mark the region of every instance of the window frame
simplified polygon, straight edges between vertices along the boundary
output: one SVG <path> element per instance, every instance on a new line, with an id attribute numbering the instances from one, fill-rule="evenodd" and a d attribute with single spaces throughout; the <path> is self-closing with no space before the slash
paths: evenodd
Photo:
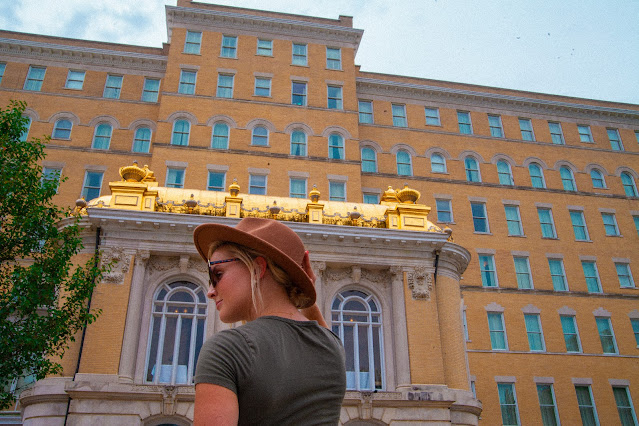
<path id="1" fill-rule="evenodd" d="M 334 132 L 329 135 L 327 139 L 328 143 L 328 158 L 335 160 L 345 160 L 345 140 L 343 136 L 338 133 Z M 340 144 L 335 144 L 335 138 L 339 138 Z M 337 154 L 337 156 L 334 155 Z"/>
<path id="2" fill-rule="evenodd" d="M 639 196 L 637 190 L 636 182 L 633 176 L 627 171 L 620 172 L 621 183 L 624 190 L 625 196 L 635 198 Z"/>
<path id="3" fill-rule="evenodd" d="M 553 286 L 553 291 L 558 292 L 566 292 L 570 291 L 566 275 L 565 267 L 563 259 L 557 258 L 547 258 L 548 262 L 550 275 Z M 553 264 L 558 266 L 560 269 L 560 273 L 553 272 Z M 563 284 L 559 285 L 558 280 L 560 278 L 562 283 Z"/>
<path id="4" fill-rule="evenodd" d="M 573 192 L 577 192 L 576 180 L 575 182 L 574 174 L 570 167 L 566 166 L 561 166 L 559 172 L 560 170 L 560 176 L 562 183 L 563 190 Z"/>
<path id="5" fill-rule="evenodd" d="M 635 339 L 636 347 L 639 348 L 639 318 L 630 318 L 631 326 Z"/>
<path id="6" fill-rule="evenodd" d="M 2 62 L 0 62 L 0 85 L 1 83 L 3 78 L 6 71 L 6 63 Z"/>
<path id="7" fill-rule="evenodd" d="M 308 66 L 308 45 L 305 43 L 292 43 L 292 55 L 291 64 L 299 66 Z M 296 48 L 298 48 L 298 52 L 296 54 Z M 300 51 L 303 50 L 303 52 Z"/>
<path id="8" fill-rule="evenodd" d="M 607 188 L 604 175 L 602 171 L 598 168 L 595 167 L 590 170 L 590 176 L 593 188 L 598 189 L 605 189 Z M 594 174 L 598 174 L 599 176 L 597 177 L 593 176 Z M 596 182 L 600 181 L 601 183 L 600 184 L 596 183 Z"/>
<path id="9" fill-rule="evenodd" d="M 57 194 L 59 188 L 62 175 L 62 167 L 54 167 L 42 166 L 41 180 L 40 178 L 41 185 L 47 182 L 51 181 L 51 182 L 55 181 L 56 192 Z"/>
<path id="10" fill-rule="evenodd" d="M 516 278 L 518 289 L 523 290 L 530 290 L 534 289 L 533 277 L 532 276 L 529 258 L 529 256 L 519 255 L 513 255 L 513 260 Z M 526 269 L 524 272 L 518 270 L 518 260 L 523 261 Z M 524 286 L 524 280 L 519 278 L 525 276 L 528 282 L 528 286 Z"/>
<path id="11" fill-rule="evenodd" d="M 269 39 L 258 38 L 256 44 L 256 55 L 261 56 L 268 56 L 272 57 L 273 55 L 273 40 Z M 263 43 L 267 43 L 267 46 L 260 46 L 261 41 Z"/>
<path id="12" fill-rule="evenodd" d="M 445 156 L 441 153 L 435 152 L 430 155 L 431 173 L 447 173 L 447 164 Z M 442 159 L 441 163 L 439 162 L 433 162 L 433 157 L 435 157 L 436 156 Z M 435 167 L 432 165 L 442 166 L 443 170 L 435 170 Z"/>
<path id="13" fill-rule="evenodd" d="M 173 122 L 170 145 L 177 146 L 188 146 L 189 144 L 191 124 L 187 119 L 181 118 L 177 119 Z M 182 129 L 178 131 L 176 128 L 179 123 L 186 123 L 187 127 L 186 132 Z M 180 136 L 179 137 L 179 143 L 176 143 L 176 135 Z M 185 143 L 182 143 L 184 140 L 185 137 L 186 139 Z"/>
<path id="14" fill-rule="evenodd" d="M 165 187 L 170 188 L 174 188 L 183 189 L 185 182 L 185 173 L 186 167 L 167 166 L 165 181 Z M 171 181 L 170 180 L 173 176 L 175 179 Z"/>
<path id="15" fill-rule="evenodd" d="M 307 198 L 308 191 L 307 184 L 308 179 L 304 177 L 289 176 L 289 198 L 298 198 L 303 199 Z M 304 188 L 303 192 L 293 192 L 294 183 L 301 184 Z"/>
<path id="16" fill-rule="evenodd" d="M 223 58 L 237 59 L 238 41 L 238 36 L 227 35 L 223 34 L 221 44 L 220 57 Z M 233 41 L 233 44 L 228 42 Z"/>
<path id="17" fill-rule="evenodd" d="M 543 170 L 540 164 L 535 162 L 533 162 L 528 165 L 529 176 L 531 181 L 531 187 L 538 189 L 546 189 L 546 185 Z M 533 175 L 533 169 L 539 170 L 539 175 Z M 540 181 L 540 185 L 536 182 Z"/>
<path id="18" fill-rule="evenodd" d="M 296 129 L 291 132 L 290 139 L 290 155 L 298 157 L 306 157 L 308 154 L 308 138 L 305 132 L 298 129 Z M 295 140 L 295 135 L 299 135 L 299 134 L 303 135 L 303 141 L 299 141 Z"/>
<path id="19" fill-rule="evenodd" d="M 308 83 L 303 81 L 295 81 L 295 80 L 291 82 L 291 104 L 299 106 L 307 106 L 308 90 Z M 303 88 L 303 93 L 296 91 L 296 87 L 298 89 Z M 297 100 L 301 100 L 301 103 L 295 101 Z"/>
<path id="20" fill-rule="evenodd" d="M 616 218 L 616 214 L 608 212 L 601 212 L 602 220 L 604 224 L 604 230 L 606 236 L 617 237 L 621 236 L 620 232 Z M 606 218 L 611 218 L 613 223 L 606 223 Z M 615 231 L 612 233 L 610 233 L 609 230 Z"/>
<path id="21" fill-rule="evenodd" d="M 491 345 L 491 351 L 508 351 L 509 349 L 507 334 L 507 331 L 505 325 L 505 321 L 503 312 L 487 311 L 488 328 Z M 501 328 L 497 329 L 491 329 L 491 316 L 499 319 L 499 324 Z M 503 337 L 503 347 L 498 347 L 500 342 L 493 338 L 493 336 L 499 336 Z"/>
<path id="22" fill-rule="evenodd" d="M 483 288 L 499 288 L 498 277 L 496 270 L 496 264 L 494 254 L 489 254 L 481 253 L 477 255 L 480 268 L 480 276 Z"/>
<path id="23" fill-rule="evenodd" d="M 224 99 L 232 99 L 234 90 L 234 79 L 235 75 L 226 73 L 218 73 L 218 76 L 216 88 L 216 97 Z M 230 80 L 230 85 L 228 84 Z"/>
<path id="24" fill-rule="evenodd" d="M 460 134 L 469 135 L 473 135 L 473 129 L 472 124 L 471 115 L 469 111 L 463 111 L 457 110 L 458 129 Z"/>
<path id="25" fill-rule="evenodd" d="M 594 141 L 591 130 L 590 125 L 577 124 L 578 133 L 580 138 L 580 142 L 587 143 L 594 143 Z"/>
<path id="26" fill-rule="evenodd" d="M 595 316 L 597 328 L 598 333 L 602 347 L 602 353 L 605 354 L 618 355 L 619 353 L 618 347 L 614 331 L 610 317 Z M 612 344 L 613 350 L 612 352 L 606 352 L 606 344 L 603 339 L 609 339 L 610 343 Z M 605 322 L 611 334 L 604 334 L 602 333 L 607 330 L 602 330 L 602 324 Z"/>
<path id="27" fill-rule="evenodd" d="M 145 102 L 156 103 L 159 97 L 159 92 L 161 81 L 161 79 L 157 78 L 151 78 L 145 77 L 143 85 L 143 88 L 141 97 L 141 101 Z M 157 90 L 153 90 L 149 87 L 149 83 L 154 83 L 157 82 Z"/>
<path id="28" fill-rule="evenodd" d="M 621 152 L 625 151 L 623 143 L 619 132 L 617 128 L 606 128 L 607 134 L 611 146 L 611 150 L 614 151 Z"/>
<path id="29" fill-rule="evenodd" d="M 487 210 L 485 202 L 476 202 L 470 201 L 471 209 L 471 216 L 473 221 L 473 225 L 474 233 L 486 234 L 490 234 L 490 230 L 489 221 L 487 215 Z M 483 210 L 483 216 L 475 216 L 475 212 L 472 206 L 480 206 Z M 477 231 L 477 222 L 475 222 L 480 220 L 484 221 L 485 227 L 485 231 Z"/>
<path id="30" fill-rule="evenodd" d="M 524 313 L 524 322 L 529 345 L 529 352 L 545 352 L 546 350 L 545 339 L 544 339 L 542 323 L 541 324 L 540 314 L 536 313 Z M 541 346 L 539 349 L 532 349 L 535 343 L 536 345 L 535 338 L 537 338 Z M 533 320 L 536 329 L 531 329 L 533 324 L 532 325 Z M 531 327 L 529 329 L 529 324 Z M 530 320 L 530 324 L 528 320 Z"/>
<path id="31" fill-rule="evenodd" d="M 89 170 L 85 170 L 84 178 L 81 193 L 81 197 L 87 201 L 100 197 L 101 189 L 103 185 L 104 171 Z M 91 185 L 88 184 L 91 177 L 90 175 L 99 176 L 99 186 Z M 89 191 L 97 189 L 97 196 L 89 198 Z"/>
<path id="32" fill-rule="evenodd" d="M 440 126 L 441 126 L 441 119 L 439 109 L 438 107 L 430 107 L 426 106 L 424 107 L 425 117 L 425 125 Z M 434 113 L 429 115 L 429 112 Z"/>
<path id="33" fill-rule="evenodd" d="M 94 131 L 91 148 L 94 149 L 105 150 L 109 150 L 110 144 L 112 138 L 113 130 L 113 126 L 109 123 L 105 123 L 103 122 L 96 125 Z M 99 134 L 101 129 L 108 129 L 108 134 Z"/>
<path id="34" fill-rule="evenodd" d="M 219 121 L 214 123 L 212 127 L 211 142 L 210 149 L 218 149 L 227 150 L 229 149 L 230 135 L 230 126 L 225 122 Z M 220 130 L 224 127 L 225 131 L 223 134 Z M 216 129 L 218 131 L 216 134 Z"/>
<path id="35" fill-rule="evenodd" d="M 466 178 L 466 182 L 471 182 L 478 183 L 482 182 L 479 163 L 476 158 L 471 155 L 467 155 L 464 159 L 464 166 Z M 473 162 L 475 168 L 473 168 Z"/>
<path id="36" fill-rule="evenodd" d="M 508 232 L 508 236 L 516 236 L 521 237 L 525 236 L 524 234 L 523 225 L 520 212 L 519 206 L 514 204 L 505 204 L 504 207 L 506 221 Z M 508 214 L 509 208 L 516 213 L 516 219 L 509 219 Z M 516 231 L 518 232 L 512 232 L 516 229 L 511 228 L 511 224 L 516 224 L 518 229 Z"/>
<path id="37" fill-rule="evenodd" d="M 620 288 L 636 288 L 629 262 L 614 262 L 616 273 L 619 283 Z M 620 271 L 620 267 L 625 267 L 625 275 Z M 623 285 L 623 281 L 627 281 L 630 285 Z"/>
<path id="38" fill-rule="evenodd" d="M 69 119 L 63 118 L 62 118 L 55 121 L 51 137 L 53 139 L 67 140 L 71 140 L 71 137 L 70 137 L 73 126 L 73 121 Z M 69 127 L 68 129 L 59 127 L 59 124 L 62 124 L 62 122 L 68 122 L 70 126 Z M 57 132 L 67 132 L 68 130 L 68 136 L 66 137 L 62 137 L 62 135 L 56 135 Z"/>
<path id="39" fill-rule="evenodd" d="M 560 122 L 548 121 L 549 130 L 551 138 L 552 143 L 556 145 L 565 145 L 565 139 L 563 133 L 562 127 Z"/>
<path id="40" fill-rule="evenodd" d="M 557 239 L 558 237 L 553 217 L 552 208 L 546 207 L 537 207 L 537 211 L 540 224 L 541 232 L 541 237 L 547 239 Z M 541 217 L 542 212 L 548 212 L 548 221 L 544 221 L 546 218 Z M 549 229 L 552 231 L 552 235 L 546 235 L 545 229 Z"/>
<path id="41" fill-rule="evenodd" d="M 65 89 L 76 90 L 82 90 L 84 82 L 86 75 L 86 71 L 80 70 L 69 69 L 67 75 L 65 83 Z M 77 86 L 79 87 L 72 87 Z M 81 74 L 81 79 L 80 77 Z"/>
<path id="42" fill-rule="evenodd" d="M 498 176 L 499 184 L 509 186 L 514 186 L 514 180 L 510 163 L 504 160 L 498 160 L 496 165 Z M 500 170 L 500 165 L 502 165 L 501 168 L 503 170 Z M 507 170 L 504 170 L 504 165 Z"/>
<path id="43" fill-rule="evenodd" d="M 363 192 L 362 201 L 365 204 L 379 204 L 380 200 L 380 195 L 377 193 Z"/>
<path id="44" fill-rule="evenodd" d="M 600 425 L 593 395 L 591 385 L 587 384 L 575 384 L 575 391 L 577 395 L 578 409 L 579 407 L 580 415 L 583 424 L 590 424 L 591 422 L 589 418 L 584 418 L 584 411 L 587 410 L 592 411 L 592 418 L 594 421 L 596 426 Z M 582 405 L 580 402 L 579 393 L 578 389 L 584 389 L 584 388 L 588 391 L 589 405 Z"/>
<path id="45" fill-rule="evenodd" d="M 516 394 L 515 383 L 498 383 L 498 391 L 500 407 L 500 410 L 502 418 L 502 425 L 514 425 L 518 426 L 521 424 Z M 502 397 L 502 389 L 506 389 L 506 387 L 509 387 L 512 393 L 513 401 L 514 402 L 504 401 Z M 510 406 L 514 407 L 509 409 L 514 409 L 515 419 L 513 419 L 516 423 L 506 423 L 507 420 L 506 417 L 511 415 L 504 411 L 512 407 Z"/>
<path id="46" fill-rule="evenodd" d="M 343 110 L 343 87 L 338 85 L 327 84 L 327 109 Z"/>
<path id="47" fill-rule="evenodd" d="M 602 293 L 602 285 L 597 266 L 596 261 L 590 260 L 582 260 L 581 263 L 585 281 L 588 293 Z M 592 267 L 592 271 L 587 271 L 587 265 Z"/>
<path id="48" fill-rule="evenodd" d="M 537 394 L 542 418 L 542 423 L 547 416 L 544 416 L 544 412 L 548 413 L 549 409 L 551 410 L 553 416 L 552 419 L 554 425 L 560 425 L 559 416 L 555 394 L 554 387 L 552 383 L 536 383 Z M 550 395 L 550 399 L 552 402 L 552 404 L 542 402 L 541 387 L 545 387 L 549 389 Z M 543 409 L 546 408 L 546 410 Z"/>
<path id="49" fill-rule="evenodd" d="M 207 191 L 224 192 L 226 187 L 226 172 L 221 170 L 208 170 L 207 179 Z M 213 177 L 219 177 L 220 175 L 222 179 L 221 186 L 217 186 L 213 185 L 211 181 Z"/>
<path id="50" fill-rule="evenodd" d="M 30 65 L 26 76 L 24 85 L 23 86 L 23 90 L 34 91 L 41 91 L 41 90 L 46 74 L 47 67 L 40 66 Z M 36 75 L 41 71 L 42 71 L 42 75 Z"/>
<path id="51" fill-rule="evenodd" d="M 336 47 L 332 47 L 326 46 L 326 69 L 335 70 L 342 70 L 342 63 L 341 48 Z M 337 53 L 337 57 L 334 56 L 335 51 Z M 328 53 L 331 52 L 331 55 Z"/>
<path id="52" fill-rule="evenodd" d="M 522 118 L 518 118 L 521 135 L 521 139 L 524 141 L 532 141 L 532 142 L 536 141 L 534 130 L 531 119 L 527 118 Z"/>
<path id="53" fill-rule="evenodd" d="M 183 51 L 184 54 L 189 54 L 200 55 L 201 51 L 202 33 L 201 31 L 195 31 L 187 30 L 185 36 L 185 41 Z"/>
<path id="54" fill-rule="evenodd" d="M 582 241 L 587 242 L 591 241 L 590 238 L 586 223 L 585 218 L 583 211 L 579 210 L 569 210 L 569 214 L 574 235 L 576 241 Z M 583 238 L 579 238 L 578 231 L 579 229 L 583 234 Z M 577 217 L 580 223 L 574 223 Z"/>
<path id="55" fill-rule="evenodd" d="M 583 353 L 580 337 L 576 319 L 575 315 L 560 314 L 560 323 L 562 327 L 562 332 L 567 353 Z M 577 347 L 576 351 L 569 349 L 569 340 L 572 340 L 573 336 Z M 563 320 L 570 321 L 570 325 L 575 331 L 567 330 L 567 323 Z"/>
<path id="56" fill-rule="evenodd" d="M 407 124 L 406 105 L 404 104 L 391 103 L 391 108 L 393 127 L 401 127 L 405 128 L 409 126 Z"/>
<path id="57" fill-rule="evenodd" d="M 488 114 L 488 120 L 490 133 L 492 137 L 499 138 L 503 138 L 505 137 L 502 120 L 500 115 L 492 114 Z"/>
<path id="58" fill-rule="evenodd" d="M 396 159 L 397 175 L 400 176 L 409 176 L 409 177 L 413 175 L 412 164 L 412 156 L 407 150 L 401 149 L 396 151 Z M 403 157 L 407 156 L 407 162 L 406 158 L 400 159 L 400 155 Z"/>
<path id="59" fill-rule="evenodd" d="M 252 128 L 251 134 L 251 146 L 256 146 L 267 147 L 271 145 L 269 145 L 270 139 L 270 131 L 266 126 L 262 125 L 257 125 Z M 262 128 L 266 134 L 261 134 Z M 259 130 L 260 134 L 257 134 Z"/>
<path id="60" fill-rule="evenodd" d="M 361 164 L 361 168 L 362 172 L 367 173 L 377 173 L 378 169 L 377 168 L 377 153 L 375 149 L 369 146 L 364 146 L 360 148 Z M 366 151 L 372 153 L 372 158 L 364 158 L 366 157 L 364 153 Z M 372 167 L 367 167 L 364 165 L 372 165 Z M 369 168 L 372 170 L 364 170 Z"/>
<path id="61" fill-rule="evenodd" d="M 272 78 L 266 77 L 256 76 L 254 80 L 254 96 L 265 97 L 271 97 L 271 88 Z M 266 85 L 263 84 L 266 82 Z"/>
<path id="62" fill-rule="evenodd" d="M 249 194 L 262 195 L 267 195 L 268 185 L 268 175 L 260 173 L 249 173 Z M 255 180 L 263 178 L 263 183 Z M 256 190 L 260 191 L 260 192 L 255 192 Z M 263 190 L 263 193 L 261 192 Z"/>
<path id="63" fill-rule="evenodd" d="M 454 219 L 452 205 L 452 200 L 448 199 L 435 199 L 436 203 L 437 223 L 454 223 Z M 449 220 L 445 220 L 441 215 L 448 215 Z M 442 208 L 446 203 L 447 210 Z M 441 207 L 439 206 L 441 202 Z"/>
<path id="64" fill-rule="evenodd" d="M 329 180 L 329 201 L 347 202 L 346 182 L 339 180 Z M 340 186 L 343 193 L 343 197 L 339 196 L 340 195 L 335 194 L 335 190 L 339 187 Z"/>
<path id="65" fill-rule="evenodd" d="M 621 424 L 625 426 L 627 424 L 634 426 L 638 424 L 637 416 L 635 411 L 630 393 L 629 387 L 624 385 L 625 386 L 613 385 L 612 389 L 615 402 L 620 419 Z M 621 406 L 615 390 L 619 390 L 623 392 L 626 399 L 626 405 Z M 623 414 L 622 410 L 628 412 L 627 416 Z M 632 421 L 629 423 L 625 420 Z"/>
<path id="66" fill-rule="evenodd" d="M 364 100 L 358 99 L 358 120 L 360 124 L 374 124 L 373 107 L 373 102 L 369 100 Z M 369 111 L 364 111 L 362 106 L 367 104 L 370 109 Z"/>
<path id="67" fill-rule="evenodd" d="M 178 89 L 178 93 L 181 94 L 191 95 L 195 94 L 195 92 L 197 81 L 197 71 L 188 69 L 181 69 L 179 82 Z M 188 81 L 192 75 L 192 81 Z"/>
<path id="68" fill-rule="evenodd" d="M 123 75 L 111 74 L 107 74 L 103 94 L 103 98 L 112 99 L 120 99 L 121 92 L 123 83 Z"/>

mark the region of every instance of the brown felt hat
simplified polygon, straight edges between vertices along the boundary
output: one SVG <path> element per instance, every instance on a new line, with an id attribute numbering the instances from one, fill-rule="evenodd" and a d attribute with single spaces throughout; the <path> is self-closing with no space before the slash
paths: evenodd
<path id="1" fill-rule="evenodd" d="M 272 260 L 288 274 L 294 285 L 300 288 L 309 301 L 303 308 L 310 306 L 315 303 L 316 295 L 314 285 L 310 278 L 302 268 L 302 263 L 306 250 L 299 236 L 290 228 L 277 220 L 248 217 L 243 219 L 234 227 L 212 223 L 199 225 L 194 232 L 194 243 L 201 257 L 208 262 L 208 251 L 211 244 L 216 241 L 231 242 L 256 250 Z"/>

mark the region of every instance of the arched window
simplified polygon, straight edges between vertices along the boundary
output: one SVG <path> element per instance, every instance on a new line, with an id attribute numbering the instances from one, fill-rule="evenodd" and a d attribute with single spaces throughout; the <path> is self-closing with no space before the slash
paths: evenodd
<path id="1" fill-rule="evenodd" d="M 183 119 L 175 121 L 173 128 L 171 143 L 173 145 L 184 146 L 188 145 L 190 129 L 190 125 L 189 121 Z"/>
<path id="2" fill-rule="evenodd" d="M 72 123 L 70 120 L 62 119 L 56 121 L 52 135 L 52 139 L 70 139 L 70 135 L 72 127 Z"/>
<path id="3" fill-rule="evenodd" d="M 362 172 L 370 172 L 374 173 L 377 172 L 376 154 L 375 150 L 369 147 L 365 147 L 361 149 L 361 162 Z"/>
<path id="4" fill-rule="evenodd" d="M 331 311 L 333 332 L 339 336 L 344 346 L 346 357 L 347 390 L 383 390 L 385 386 L 382 325 L 381 310 L 377 301 L 370 295 L 358 290 L 347 290 L 338 294 L 333 300 Z"/>
<path id="5" fill-rule="evenodd" d="M 133 143 L 132 151 L 142 153 L 148 153 L 150 149 L 151 133 L 151 129 L 148 127 L 141 127 L 136 130 Z"/>
<path id="6" fill-rule="evenodd" d="M 341 135 L 336 133 L 332 133 L 328 138 L 328 142 L 329 158 L 332 159 L 338 159 L 342 160 L 345 158 L 344 151 L 344 139 Z"/>
<path id="7" fill-rule="evenodd" d="M 252 145 L 261 146 L 268 146 L 268 129 L 263 126 L 257 126 L 253 128 L 252 135 Z"/>
<path id="8" fill-rule="evenodd" d="M 447 169 L 446 168 L 446 161 L 443 155 L 437 153 L 433 154 L 432 154 L 430 159 L 431 161 L 431 171 L 434 173 L 446 173 Z"/>
<path id="9" fill-rule="evenodd" d="M 627 172 L 621 172 L 621 179 L 622 183 L 626 196 L 631 197 L 637 197 L 637 190 L 634 178 Z"/>
<path id="10" fill-rule="evenodd" d="M 399 150 L 396 154 L 397 174 L 401 176 L 412 176 L 411 156 L 408 152 L 403 150 Z"/>
<path id="11" fill-rule="evenodd" d="M 145 382 L 155 384 L 192 384 L 195 364 L 204 340 L 207 314 L 207 302 L 204 289 L 198 285 L 188 282 L 181 281 L 163 285 L 156 292 L 153 304 L 153 311 L 149 334 L 150 343 L 147 355 Z"/>
<path id="12" fill-rule="evenodd" d="M 23 132 L 22 132 L 19 140 L 23 142 L 27 140 L 28 135 L 32 121 L 31 117 L 27 116 L 23 116 L 26 120 L 26 122 L 23 128 Z"/>
<path id="13" fill-rule="evenodd" d="M 292 132 L 291 137 L 291 141 L 290 154 L 296 156 L 307 156 L 307 140 L 306 135 L 303 131 L 297 130 Z"/>
<path id="14" fill-rule="evenodd" d="M 510 165 L 509 163 L 503 160 L 497 161 L 497 169 L 498 173 L 499 183 L 503 185 L 514 185 L 514 182 Z"/>
<path id="15" fill-rule="evenodd" d="M 216 123 L 213 127 L 211 147 L 215 149 L 228 149 L 229 145 L 229 126 L 225 123 Z"/>
<path id="16" fill-rule="evenodd" d="M 576 191 L 576 186 L 573 175 L 571 169 L 563 165 L 560 169 L 560 174 L 562 182 L 563 189 L 567 191 Z"/>
<path id="17" fill-rule="evenodd" d="M 605 188 L 605 181 L 603 175 L 603 173 L 598 169 L 594 168 L 590 170 L 591 181 L 592 179 L 592 184 L 594 188 Z"/>
<path id="18" fill-rule="evenodd" d="M 467 156 L 464 161 L 467 181 L 472 182 L 481 182 L 481 178 L 480 176 L 478 164 L 475 158 L 471 157 L 472 156 Z"/>
<path id="19" fill-rule="evenodd" d="M 102 123 L 97 126 L 95 132 L 92 144 L 92 148 L 96 149 L 100 149 L 107 150 L 109 149 L 112 132 L 112 126 L 106 123 Z"/>
<path id="20" fill-rule="evenodd" d="M 540 165 L 536 163 L 529 163 L 529 171 L 531 182 L 533 188 L 545 188 L 545 182 L 543 173 L 542 169 Z"/>

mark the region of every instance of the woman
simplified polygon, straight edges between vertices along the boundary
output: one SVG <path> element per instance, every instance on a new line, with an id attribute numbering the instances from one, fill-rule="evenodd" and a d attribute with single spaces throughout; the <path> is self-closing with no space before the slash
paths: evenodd
<path id="1" fill-rule="evenodd" d="M 309 257 L 300 238 L 286 225 L 271 219 L 243 218 L 235 228 L 217 224 L 199 225 L 194 232 L 194 241 L 199 253 L 209 264 L 210 285 L 208 297 L 214 300 L 221 320 L 226 323 L 247 322 L 243 325 L 217 333 L 204 343 L 198 359 L 195 376 L 196 389 L 194 420 L 196 425 L 316 425 L 337 424 L 345 388 L 344 353 L 339 338 L 329 330 L 315 302 L 314 275 L 311 269 Z"/>

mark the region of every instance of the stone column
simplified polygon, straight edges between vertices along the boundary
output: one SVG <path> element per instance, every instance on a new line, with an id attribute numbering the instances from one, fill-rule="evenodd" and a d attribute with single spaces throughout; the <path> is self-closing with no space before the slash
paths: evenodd
<path id="1" fill-rule="evenodd" d="M 397 349 L 394 354 L 395 358 L 396 370 L 395 381 L 396 379 L 396 387 L 404 386 L 411 383 L 410 372 L 410 361 L 408 347 L 408 340 L 404 285 L 404 271 L 402 267 L 398 266 L 393 266 L 389 269 L 392 276 L 392 284 L 393 324 L 393 339 L 395 344 L 393 346 Z M 399 342 L 405 342 L 405 347 L 397 344 Z"/>
<path id="2" fill-rule="evenodd" d="M 129 299 L 119 368 L 119 378 L 124 381 L 132 382 L 135 370 L 135 363 L 138 351 L 140 328 L 143 309 L 142 305 L 143 303 L 144 281 L 147 263 L 150 257 L 149 251 L 138 251 L 135 256 L 135 264 L 131 283 Z"/>
<path id="3" fill-rule="evenodd" d="M 326 263 L 322 261 L 311 261 L 311 267 L 316 277 L 315 286 L 316 293 L 317 297 L 317 303 L 318 307 L 323 314 L 325 313 L 324 308 L 326 307 L 326 303 L 325 296 L 323 292 L 323 275 L 326 268 Z M 330 317 L 328 317 L 327 321 L 330 325 Z"/>

